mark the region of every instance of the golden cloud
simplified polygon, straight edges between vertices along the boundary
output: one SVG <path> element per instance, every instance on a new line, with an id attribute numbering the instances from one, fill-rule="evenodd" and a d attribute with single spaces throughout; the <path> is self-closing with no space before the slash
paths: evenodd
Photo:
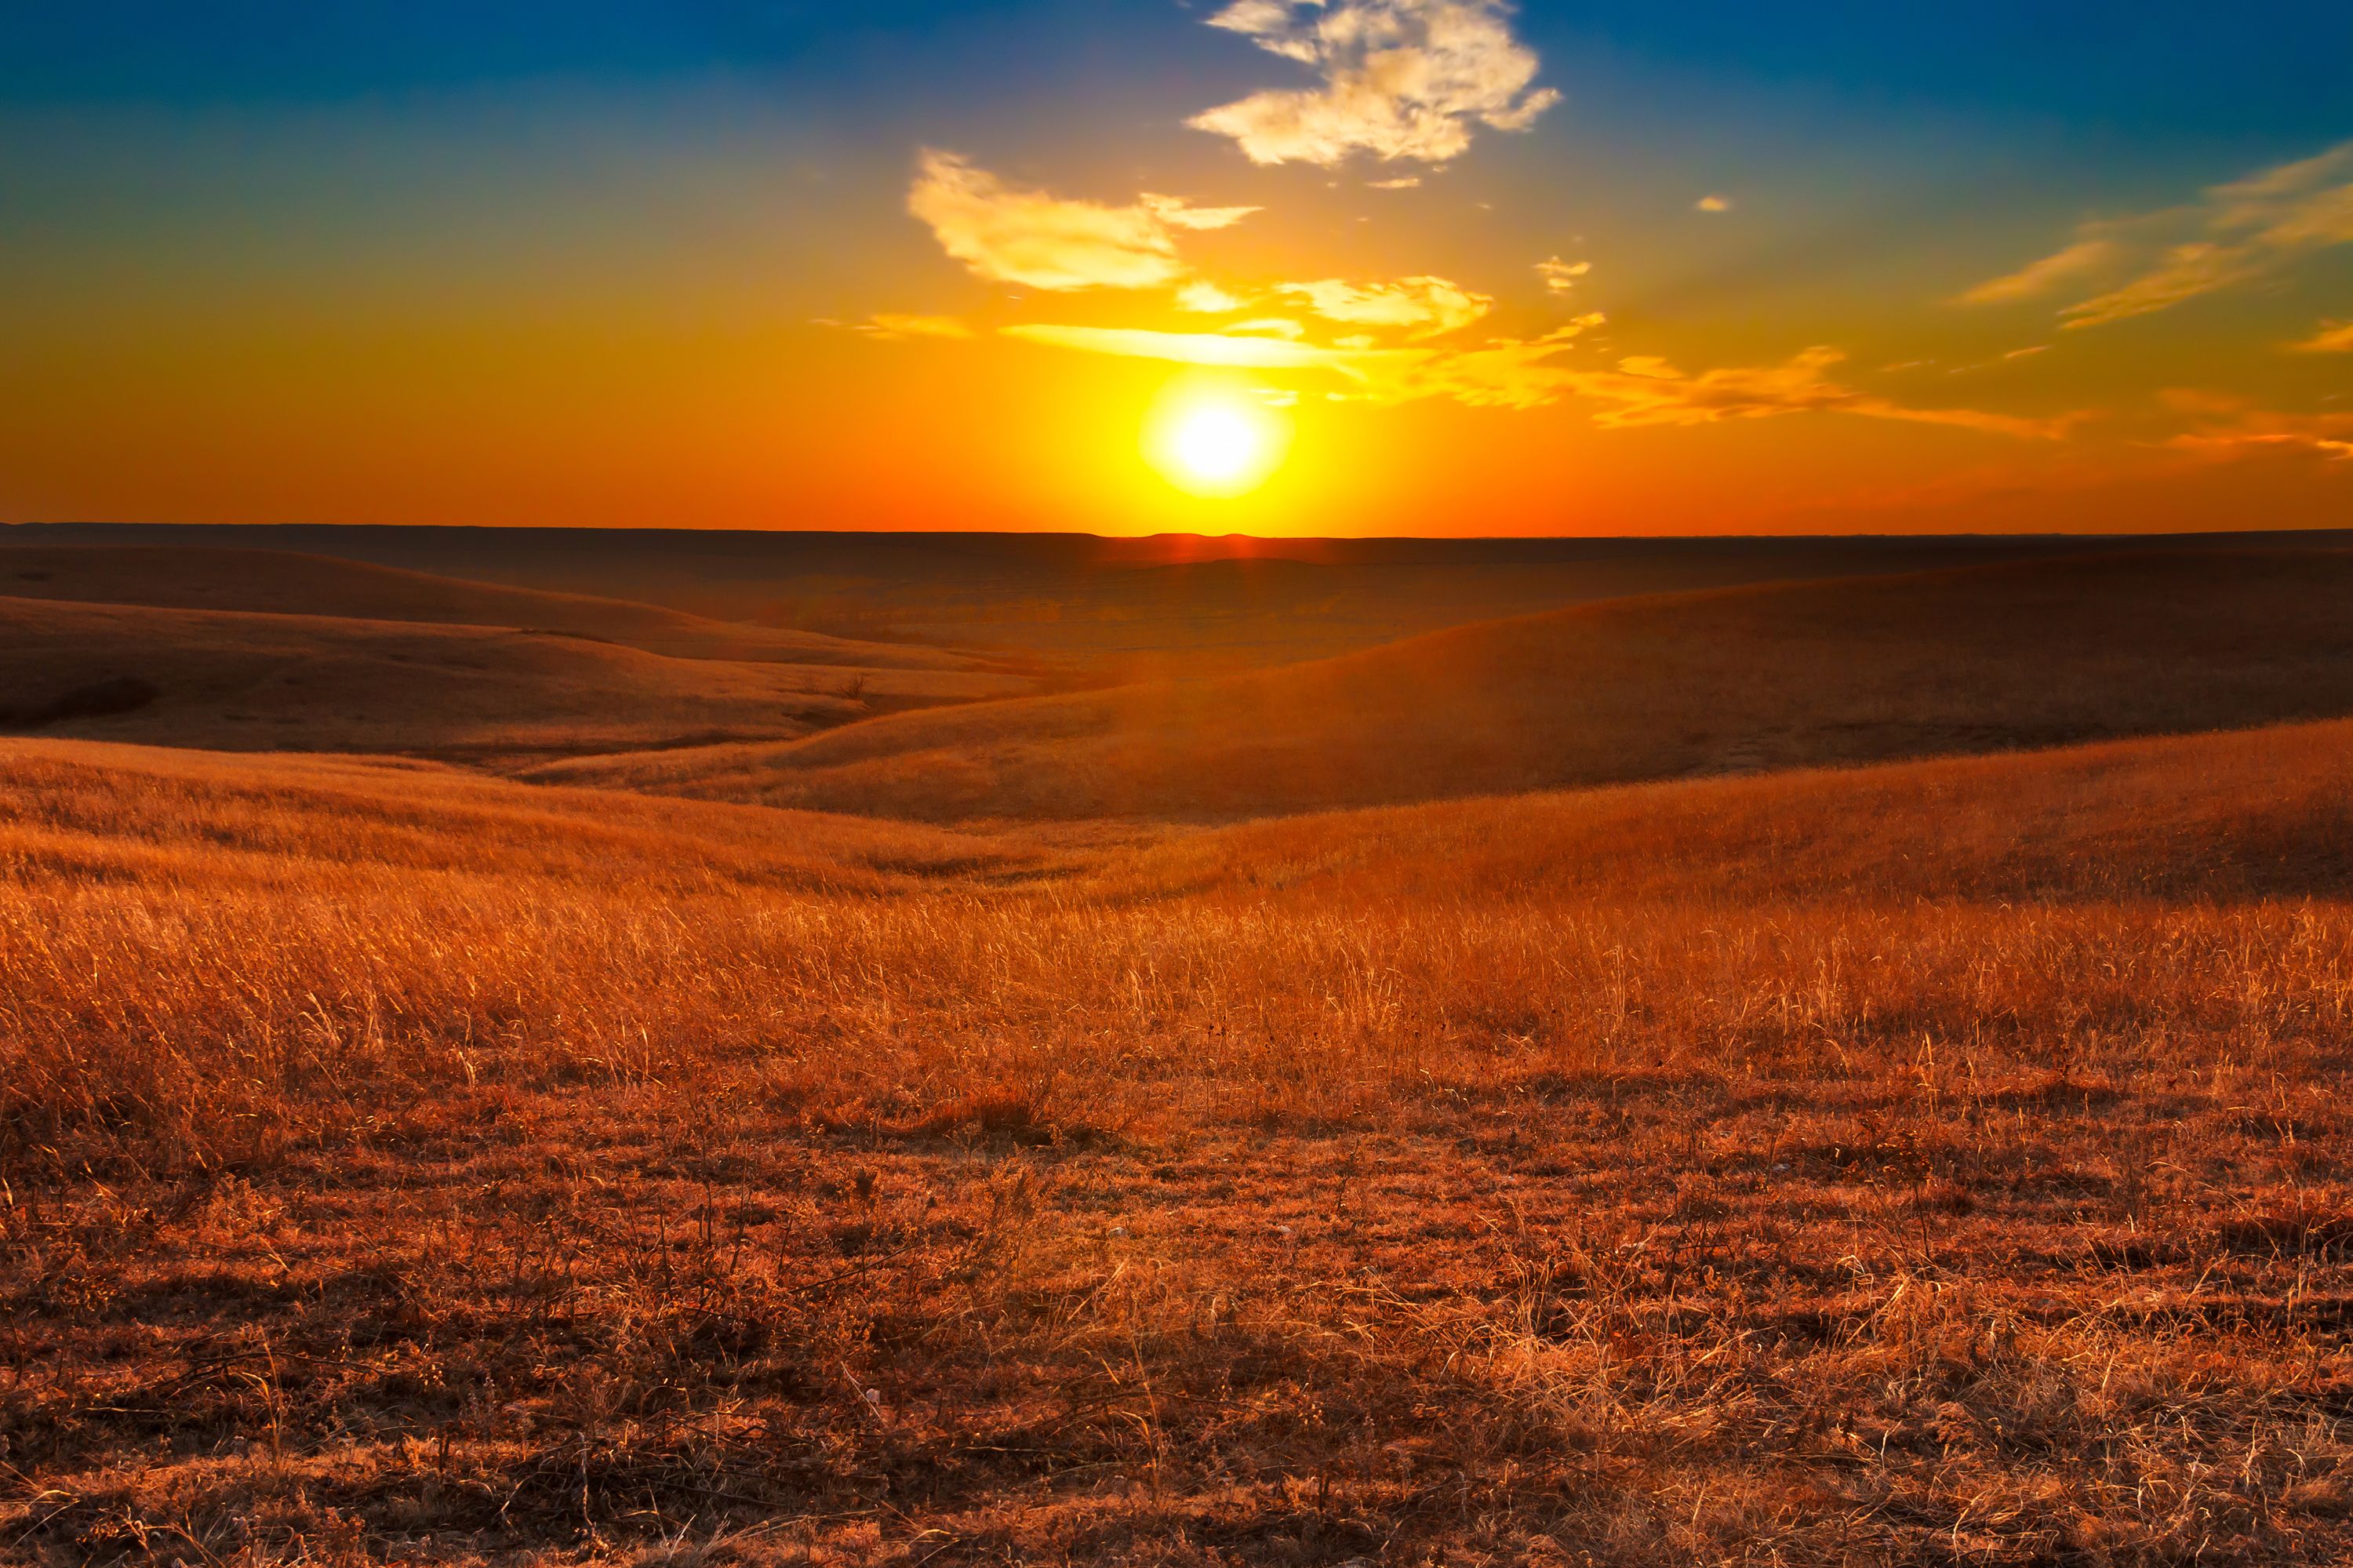
<path id="1" fill-rule="evenodd" d="M 2019 439 L 2057 439 L 2079 418 L 2037 420 L 1966 408 L 1915 408 L 1843 386 L 1825 374 L 1844 357 L 1836 348 L 1810 348 L 1778 366 L 1721 367 L 1690 375 L 1656 357 L 1626 357 L 1613 371 L 1560 364 L 1559 356 L 1606 318 L 1595 313 L 1534 339 L 1496 339 L 1476 348 L 1379 347 L 1361 338 L 1329 346 L 1282 337 L 1043 324 L 1008 327 L 1005 334 L 1025 342 L 1084 352 L 1229 368 L 1329 375 L 1341 384 L 1333 396 L 1386 405 L 1442 397 L 1471 406 L 1528 409 L 1572 399 L 1594 405 L 1593 422 L 1610 429 L 1697 425 L 1806 413 L 1840 413 L 1864 418 L 1947 426 Z"/>
<path id="2" fill-rule="evenodd" d="M 2217 461 L 2231 461 L 2273 453 L 2306 453 L 2332 461 L 2353 461 L 2353 411 L 2303 415 L 2265 410 L 2242 398 L 2177 388 L 2163 395 L 2167 405 L 2201 422 L 2168 442 L 2172 448 Z"/>
<path id="3" fill-rule="evenodd" d="M 2072 280 L 2108 268 L 2119 255 L 2119 248 L 2114 240 L 2103 238 L 2082 239 L 2013 273 L 1978 285 L 1961 296 L 1962 302 L 1978 304 L 2004 302 L 2042 296 L 2054 291 Z"/>
<path id="4" fill-rule="evenodd" d="M 2047 293 L 2078 279 L 2103 278 L 2107 286 L 2060 312 L 2068 329 L 2089 328 L 2164 311 L 2196 298 L 2270 276 L 2312 251 L 2353 242 L 2353 142 L 2317 155 L 2209 189 L 2189 205 L 2130 218 L 2084 224 L 2067 247 L 2013 273 L 1982 283 L 1961 296 L 1968 303 L 2002 302 Z"/>
<path id="5" fill-rule="evenodd" d="M 2312 353 L 2353 353 L 2353 322 L 2324 322 L 2313 338 L 2291 345 L 2296 352 Z"/>
<path id="6" fill-rule="evenodd" d="M 1248 37 L 1262 49 L 1314 68 L 1323 79 L 1318 89 L 1264 91 L 1198 115 L 1189 123 L 1195 128 L 1232 138 L 1250 160 L 1261 164 L 1303 162 L 1329 166 L 1361 150 L 1382 159 L 1446 163 L 1468 149 L 1476 124 L 1506 131 L 1523 131 L 1560 99 L 1554 90 L 1530 90 L 1541 62 L 1512 36 L 1504 0 L 1237 0 L 1208 19 L 1210 26 Z"/>
<path id="7" fill-rule="evenodd" d="M 854 329 L 885 340 L 921 338 L 968 340 L 976 335 L 972 328 L 960 320 L 952 317 L 892 313 L 877 313 Z"/>
<path id="8" fill-rule="evenodd" d="M 1147 194 L 1127 207 L 1060 198 L 1040 191 L 1011 186 L 955 154 L 925 149 L 908 198 L 909 212 L 931 227 L 945 251 L 977 275 L 991 281 L 1057 291 L 1094 288 L 1146 289 L 1172 284 L 1186 274 L 1173 231 L 1226 228 L 1259 209 L 1251 207 L 1198 208 L 1176 198 Z"/>
<path id="9" fill-rule="evenodd" d="M 1353 325 L 1410 330 L 1409 335 L 1417 338 L 1442 335 L 1477 321 L 1493 308 L 1493 297 L 1468 291 L 1447 279 L 1421 275 L 1387 283 L 1354 284 L 1337 279 L 1276 284 L 1276 293 L 1300 302 L 1324 319 Z"/>
<path id="10" fill-rule="evenodd" d="M 1588 261 L 1570 263 L 1556 256 L 1537 262 L 1535 269 L 1542 277 L 1548 291 L 1554 292 L 1568 292 L 1574 289 L 1577 281 L 1592 271 L 1592 264 Z"/>
<path id="11" fill-rule="evenodd" d="M 1176 291 L 1176 303 L 1179 309 L 1192 313 L 1213 314 L 1229 313 L 1242 309 L 1249 302 L 1206 280 L 1198 280 L 1182 285 Z"/>

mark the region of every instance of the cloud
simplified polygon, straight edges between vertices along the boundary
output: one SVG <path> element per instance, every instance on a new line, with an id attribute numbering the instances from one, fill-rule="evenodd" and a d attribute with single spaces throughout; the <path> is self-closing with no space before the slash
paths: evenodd
<path id="1" fill-rule="evenodd" d="M 2323 322 L 2313 338 L 2291 345 L 2295 351 L 2307 353 L 2353 353 L 2353 322 Z"/>
<path id="2" fill-rule="evenodd" d="M 1187 122 L 1197 129 L 1232 138 L 1250 160 L 1262 165 L 1301 161 L 1330 167 L 1360 150 L 1381 159 L 1445 164 L 1467 150 L 1477 124 L 1505 131 L 1525 130 L 1560 98 L 1551 90 L 1530 90 L 1541 62 L 1512 36 L 1506 0 L 1237 0 L 1208 19 L 1210 26 L 1245 36 L 1264 50 L 1314 68 L 1323 79 L 1320 88 L 1264 91 L 1202 113 Z"/>
<path id="3" fill-rule="evenodd" d="M 2353 411 L 2300 415 L 2264 410 L 2242 399 L 2178 388 L 2163 395 L 2167 405 L 2200 421 L 2195 428 L 2173 438 L 2168 446 L 2214 461 L 2226 461 L 2270 454 L 2309 454 L 2332 462 L 2353 461 Z"/>
<path id="4" fill-rule="evenodd" d="M 1138 205 L 1167 227 L 1190 230 L 1214 230 L 1231 227 L 1261 209 L 1256 207 L 1196 207 L 1179 198 L 1146 193 L 1140 196 Z"/>
<path id="5" fill-rule="evenodd" d="M 1422 275 L 1388 283 L 1352 284 L 1337 279 L 1278 284 L 1275 292 L 1303 302 L 1311 311 L 1328 320 L 1356 325 L 1411 330 L 1408 335 L 1417 338 L 1436 336 L 1461 328 L 1487 314 L 1493 303 L 1492 297 L 1471 292 L 1442 278 Z"/>
<path id="6" fill-rule="evenodd" d="M 1368 188 L 1378 190 L 1401 190 L 1418 188 L 1423 182 L 1419 176 L 1405 176 L 1392 179 L 1368 182 Z"/>
<path id="7" fill-rule="evenodd" d="M 1719 214 L 1729 212 L 1733 207 L 1732 200 L 1720 195 L 1710 194 L 1703 196 L 1694 204 L 1694 210 L 1704 213 Z"/>
<path id="8" fill-rule="evenodd" d="M 913 338 L 968 340 L 976 336 L 972 328 L 958 319 L 944 316 L 891 313 L 877 313 L 853 329 L 882 339 L 894 341 Z"/>
<path id="9" fill-rule="evenodd" d="M 1127 207 L 1060 198 L 1043 192 L 1011 186 L 953 153 L 924 150 L 907 201 L 910 213 L 930 226 L 947 253 L 987 280 L 1051 291 L 1157 288 L 1175 282 L 1185 275 L 1173 231 L 1229 228 L 1258 209 L 1250 207 L 1198 208 L 1174 197 L 1147 195 Z"/>
<path id="10" fill-rule="evenodd" d="M 2133 217 L 2084 223 L 2067 247 L 2017 271 L 1978 285 L 1961 297 L 1970 303 L 2004 302 L 2050 293 L 2071 282 L 2090 279 L 2096 291 L 2061 310 L 2068 329 L 2085 329 L 2161 312 L 2200 297 L 2271 276 L 2313 251 L 2353 242 L 2353 142 L 2319 154 L 2210 188 L 2188 205 Z"/>
<path id="11" fill-rule="evenodd" d="M 2120 253 L 2116 241 L 2104 238 L 2087 238 L 2079 241 L 2018 271 L 1976 286 L 1961 296 L 1961 302 L 1978 304 L 2005 302 L 2046 295 L 2073 279 L 2107 269 Z"/>
<path id="12" fill-rule="evenodd" d="M 1190 313 L 1208 314 L 1229 313 L 1244 308 L 1249 302 L 1206 280 L 1197 280 L 1178 287 L 1175 298 L 1178 309 Z"/>
<path id="13" fill-rule="evenodd" d="M 1021 325 L 1002 329 L 1007 335 L 1034 344 L 1104 355 L 1271 372 L 1324 374 L 1341 383 L 1336 397 L 1386 405 L 1442 397 L 1471 406 L 1529 409 L 1572 399 L 1592 405 L 1594 423 L 1609 429 L 1695 425 L 1809 413 L 1829 413 L 1951 427 L 2019 439 L 2058 439 L 2075 422 L 2075 417 L 2041 421 L 1970 409 L 1915 408 L 1842 386 L 1826 373 L 1844 356 L 1832 347 L 1810 348 L 1779 366 L 1717 368 L 1690 375 L 1656 357 L 1626 357 L 1613 371 L 1561 364 L 1558 357 L 1606 318 L 1594 313 L 1534 339 L 1498 338 L 1476 348 L 1379 347 L 1360 337 L 1328 346 L 1285 338 L 1059 325 Z"/>
<path id="14" fill-rule="evenodd" d="M 1542 277 L 1548 291 L 1557 293 L 1568 292 L 1574 289 L 1577 280 L 1590 273 L 1593 265 L 1588 261 L 1569 263 L 1556 256 L 1536 263 L 1535 269 Z"/>
<path id="15" fill-rule="evenodd" d="M 1001 328 L 1003 334 L 1023 342 L 1105 355 L 1201 366 L 1279 371 L 1334 371 L 1356 377 L 1383 357 L 1419 355 L 1422 351 L 1330 348 L 1274 336 L 1201 333 L 1171 333 L 1154 330 L 1037 323 Z"/>
<path id="16" fill-rule="evenodd" d="M 1806 413 L 1840 413 L 1880 419 L 1948 426 L 2022 439 L 2053 439 L 2073 421 L 2038 421 L 1972 409 L 1916 408 L 1853 389 L 1831 378 L 1827 372 L 1846 358 L 1839 349 L 1816 345 L 1777 366 L 1723 367 L 1688 375 L 1659 359 L 1644 356 L 1622 359 L 1616 373 L 1583 373 L 1574 387 L 1577 394 L 1612 405 L 1596 417 L 1596 423 L 1613 428 L 1703 424 Z"/>

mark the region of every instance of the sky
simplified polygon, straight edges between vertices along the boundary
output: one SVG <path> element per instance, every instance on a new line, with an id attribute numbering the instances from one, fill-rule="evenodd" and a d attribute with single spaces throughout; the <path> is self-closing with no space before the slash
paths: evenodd
<path id="1" fill-rule="evenodd" d="M 1971 7 L 1471 0 L 735 0 L 78 2 L 0 8 L 0 519 L 1461 535 L 2230 529 L 2353 524 L 2353 6 L 1993 0 Z M 1257 446 L 1220 483 L 1186 454 L 1208 408 Z"/>

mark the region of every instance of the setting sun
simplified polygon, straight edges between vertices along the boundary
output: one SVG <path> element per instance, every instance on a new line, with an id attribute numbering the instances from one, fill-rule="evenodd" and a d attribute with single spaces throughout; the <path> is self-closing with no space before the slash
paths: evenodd
<path id="1" fill-rule="evenodd" d="M 1246 384 L 1187 376 L 1170 385 L 1147 418 L 1144 450 L 1150 463 L 1175 486 L 1198 497 L 1216 498 L 1239 496 L 1261 486 L 1283 461 L 1290 441 L 1289 421 Z"/>

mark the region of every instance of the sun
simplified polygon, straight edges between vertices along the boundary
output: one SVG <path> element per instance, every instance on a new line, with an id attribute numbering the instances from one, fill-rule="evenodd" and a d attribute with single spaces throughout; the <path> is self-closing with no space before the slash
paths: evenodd
<path id="1" fill-rule="evenodd" d="M 1243 383 L 1200 377 L 1181 377 L 1162 393 L 1145 424 L 1145 454 L 1153 466 L 1177 488 L 1204 498 L 1233 498 L 1261 487 L 1281 465 L 1289 447 L 1290 423 L 1261 392 Z"/>

